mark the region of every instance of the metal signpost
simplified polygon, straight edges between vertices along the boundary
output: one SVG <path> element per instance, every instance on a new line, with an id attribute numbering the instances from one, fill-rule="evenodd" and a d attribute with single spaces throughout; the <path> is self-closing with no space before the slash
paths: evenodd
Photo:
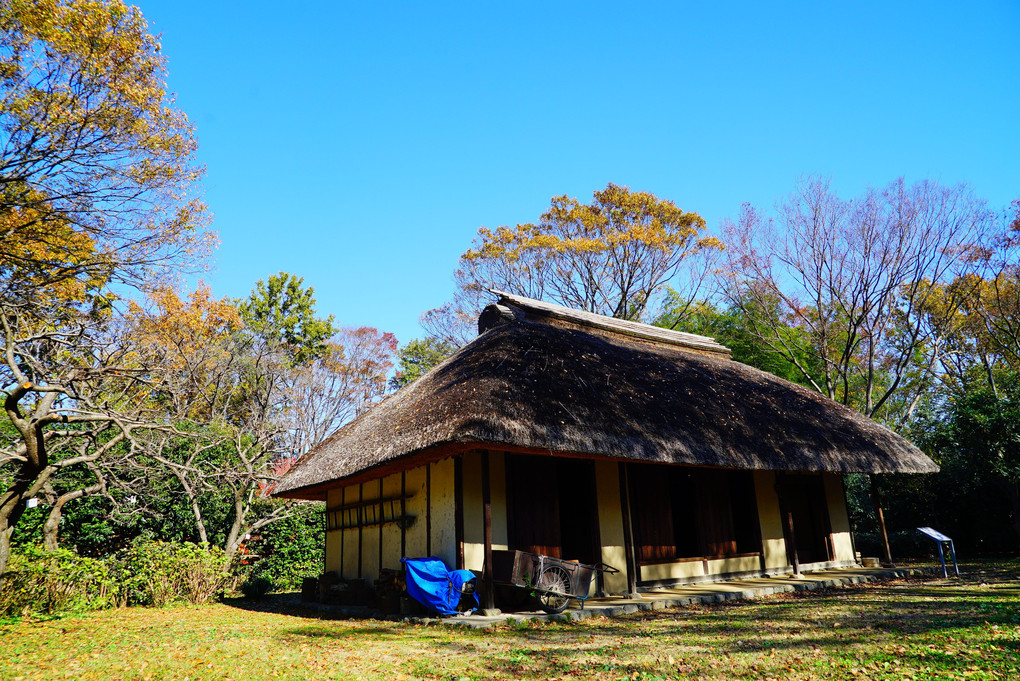
<path id="1" fill-rule="evenodd" d="M 958 578 L 960 576 L 953 541 L 951 538 L 929 527 L 920 527 L 916 529 L 937 543 L 939 555 L 944 578 L 948 576 L 943 546 L 948 544 L 952 559 L 955 573 Z"/>

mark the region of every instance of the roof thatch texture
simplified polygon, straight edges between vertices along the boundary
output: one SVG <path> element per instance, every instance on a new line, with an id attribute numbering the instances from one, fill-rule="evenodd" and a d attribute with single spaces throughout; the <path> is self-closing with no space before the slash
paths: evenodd
<path id="1" fill-rule="evenodd" d="M 324 485 L 406 457 L 409 464 L 424 450 L 451 443 L 477 443 L 480 448 L 511 447 L 652 462 L 748 469 L 848 472 L 936 472 L 937 466 L 909 442 L 876 422 L 817 393 L 735 361 L 622 336 L 614 337 L 527 319 L 530 313 L 499 324 L 477 337 L 449 359 L 313 448 L 278 484 L 275 494 L 320 499 Z"/>
<path id="2" fill-rule="evenodd" d="M 709 337 L 596 314 L 534 299 L 519 296 L 494 289 L 488 291 L 500 297 L 500 307 L 504 306 L 523 312 L 526 317 L 538 318 L 555 323 L 561 322 L 589 329 L 594 332 L 608 332 L 613 335 L 682 347 L 695 351 L 720 355 L 728 358 L 732 352 L 728 348 Z"/>

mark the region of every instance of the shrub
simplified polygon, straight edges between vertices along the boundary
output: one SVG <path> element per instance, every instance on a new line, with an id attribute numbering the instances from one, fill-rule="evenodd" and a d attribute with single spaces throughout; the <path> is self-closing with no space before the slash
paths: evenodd
<path id="1" fill-rule="evenodd" d="M 193 604 L 207 603 L 215 595 L 232 586 L 228 562 L 223 551 L 215 547 L 202 546 L 187 542 L 181 543 L 168 543 L 139 538 L 127 549 L 117 555 L 119 578 L 127 604 L 161 606 L 175 602 L 186 601 Z"/>
<path id="2" fill-rule="evenodd" d="M 256 599 L 263 597 L 274 590 L 275 586 L 271 580 L 265 577 L 250 577 L 241 584 L 240 590 L 246 597 Z"/>
<path id="3" fill-rule="evenodd" d="M 291 517 L 264 527 L 249 541 L 247 547 L 256 558 L 251 561 L 251 571 L 247 574 L 248 579 L 263 577 L 271 581 L 278 590 L 299 590 L 304 577 L 317 576 L 323 571 L 323 514 L 320 506 L 310 505 L 301 509 Z"/>
<path id="4" fill-rule="evenodd" d="M 118 591 L 109 566 L 105 561 L 80 556 L 68 550 L 47 551 L 38 546 L 24 546 L 11 555 L 7 573 L 0 579 L 0 615 L 18 615 L 31 612 L 54 613 L 62 611 L 78 611 L 106 608 L 116 604 Z"/>

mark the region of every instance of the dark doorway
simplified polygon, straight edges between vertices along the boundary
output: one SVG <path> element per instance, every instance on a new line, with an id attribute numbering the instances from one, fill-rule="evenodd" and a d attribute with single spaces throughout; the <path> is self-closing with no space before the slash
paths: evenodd
<path id="1" fill-rule="evenodd" d="M 697 557 L 716 558 L 759 553 L 761 549 L 759 524 L 753 477 L 750 471 L 713 469 L 655 464 L 628 464 L 628 477 L 630 485 L 630 505 L 636 556 L 639 564 L 653 564 Z"/>
<path id="2" fill-rule="evenodd" d="M 509 548 L 592 564 L 600 561 L 594 470 L 592 461 L 548 457 L 507 454 L 506 459 L 508 538 Z"/>
<path id="3" fill-rule="evenodd" d="M 821 474 L 785 474 L 780 477 L 781 500 L 784 517 L 784 535 L 789 550 L 791 543 L 786 514 L 792 514 L 797 556 L 800 563 L 812 563 L 832 560 L 829 549 L 830 522 L 823 481 Z"/>

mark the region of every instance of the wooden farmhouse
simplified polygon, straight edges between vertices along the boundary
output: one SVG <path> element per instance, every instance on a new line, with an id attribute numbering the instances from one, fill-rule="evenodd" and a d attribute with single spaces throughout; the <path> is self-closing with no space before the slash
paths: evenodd
<path id="1" fill-rule="evenodd" d="M 602 594 L 626 593 L 673 584 L 790 572 L 796 559 L 803 570 L 853 565 L 855 554 L 842 477 L 846 473 L 936 472 L 937 466 L 909 442 L 875 422 L 812 391 L 730 359 L 729 350 L 709 338 L 596 315 L 495 291 L 500 299 L 481 313 L 478 337 L 414 383 L 397 392 L 310 450 L 277 485 L 276 496 L 326 501 L 325 569 L 349 578 L 375 579 L 381 568 L 399 569 L 401 557 L 438 556 L 449 566 L 484 573 L 487 550 L 514 549 L 618 567 L 620 573 L 602 575 L 592 588 Z"/>

